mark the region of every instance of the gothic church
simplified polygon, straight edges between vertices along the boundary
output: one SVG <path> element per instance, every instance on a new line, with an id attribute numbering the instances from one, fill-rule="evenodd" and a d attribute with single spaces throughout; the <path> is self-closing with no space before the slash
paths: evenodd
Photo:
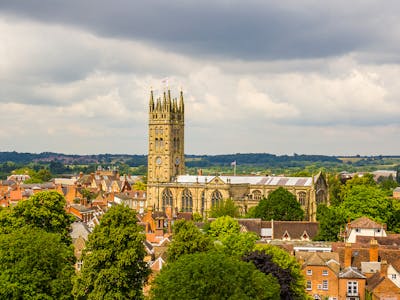
<path id="1" fill-rule="evenodd" d="M 260 199 L 267 197 L 270 192 L 280 187 L 284 187 L 295 195 L 305 212 L 306 220 L 315 221 L 316 217 L 316 210 L 318 203 L 328 203 L 328 187 L 324 176 L 320 173 L 311 177 L 252 176 L 215 176 L 185 175 L 184 146 L 184 104 L 183 91 L 180 92 L 179 99 L 171 97 L 171 93 L 169 89 L 160 98 L 154 99 L 153 90 L 150 94 L 149 107 L 149 138 L 147 204 L 160 212 L 170 206 L 175 212 L 197 212 L 206 217 L 212 206 L 228 198 L 233 199 L 243 214 L 250 208 L 257 205 Z"/>

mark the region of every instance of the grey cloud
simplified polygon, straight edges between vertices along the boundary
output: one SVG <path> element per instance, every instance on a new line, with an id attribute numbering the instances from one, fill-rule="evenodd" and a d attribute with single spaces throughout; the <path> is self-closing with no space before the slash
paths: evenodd
<path id="1" fill-rule="evenodd" d="M 389 18 L 400 5 L 390 0 L 384 7 L 380 1 L 357 2 L 350 4 L 346 1 L 327 2 L 323 1 L 192 1 L 132 1 L 128 0 L 104 1 L 85 0 L 57 1 L 50 0 L 32 1 L 15 0 L 0 2 L 0 10 L 36 19 L 40 21 L 66 24 L 85 28 L 99 35 L 128 39 L 143 40 L 165 48 L 186 53 L 195 53 L 200 56 L 209 55 L 222 59 L 227 56 L 250 60 L 261 59 L 286 59 L 334 56 L 349 52 L 371 48 L 376 40 L 387 36 L 387 26 L 395 25 L 395 18 Z"/>

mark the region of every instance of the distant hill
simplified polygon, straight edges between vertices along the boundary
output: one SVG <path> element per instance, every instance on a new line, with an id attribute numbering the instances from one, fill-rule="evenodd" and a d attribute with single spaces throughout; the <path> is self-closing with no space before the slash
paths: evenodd
<path id="1" fill-rule="evenodd" d="M 186 167 L 196 167 L 229 166 L 232 162 L 236 161 L 238 165 L 259 166 L 284 166 L 291 167 L 302 166 L 306 163 L 357 164 L 376 164 L 386 159 L 399 159 L 400 156 L 377 156 L 363 157 L 358 155 L 354 156 L 349 156 L 345 158 L 336 156 L 295 154 L 291 155 L 277 155 L 265 153 L 239 153 L 235 154 L 211 155 L 186 155 Z M 52 161 L 56 161 L 65 164 L 109 164 L 124 163 L 132 167 L 147 165 L 147 155 L 111 154 L 75 155 L 49 152 L 35 153 L 21 153 L 13 151 L 14 152 L 0 152 L 0 163 L 8 162 L 21 163 L 26 164 L 31 162 L 40 163 L 48 163 Z"/>

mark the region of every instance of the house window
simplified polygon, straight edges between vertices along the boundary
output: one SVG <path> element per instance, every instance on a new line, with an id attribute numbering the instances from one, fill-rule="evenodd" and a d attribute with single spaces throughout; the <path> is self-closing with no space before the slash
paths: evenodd
<path id="1" fill-rule="evenodd" d="M 309 280 L 307 280 L 306 290 L 307 289 L 308 290 L 312 290 L 312 282 Z"/>
<path id="2" fill-rule="evenodd" d="M 312 270 L 308 269 L 307 271 L 307 275 L 312 275 Z"/>
<path id="3" fill-rule="evenodd" d="M 323 276 L 328 276 L 328 270 L 323 270 L 322 273 Z"/>
<path id="4" fill-rule="evenodd" d="M 391 274 L 391 279 L 395 280 L 397 276 L 395 275 L 397 274 Z"/>
<path id="5" fill-rule="evenodd" d="M 82 260 L 78 260 L 77 263 L 76 267 L 77 265 L 77 270 L 80 271 L 83 265 L 83 261 Z"/>
<path id="6" fill-rule="evenodd" d="M 324 290 L 328 290 L 328 280 L 323 280 L 322 285 L 322 289 Z"/>
<path id="7" fill-rule="evenodd" d="M 359 230 L 361 229 L 357 228 L 355 230 L 357 233 L 361 231 Z"/>
<path id="8" fill-rule="evenodd" d="M 347 284 L 347 295 L 350 296 L 357 296 L 358 294 L 358 282 L 356 281 L 348 281 Z"/>

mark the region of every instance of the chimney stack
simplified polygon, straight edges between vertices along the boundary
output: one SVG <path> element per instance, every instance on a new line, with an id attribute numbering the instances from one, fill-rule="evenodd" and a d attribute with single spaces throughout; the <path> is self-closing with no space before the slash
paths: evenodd
<path id="1" fill-rule="evenodd" d="M 378 262 L 378 250 L 379 246 L 377 240 L 375 239 L 371 239 L 370 243 L 370 247 L 369 252 L 370 262 Z"/>
<path id="2" fill-rule="evenodd" d="M 351 243 L 345 243 L 344 263 L 344 268 L 346 268 L 351 267 L 352 263 L 352 251 L 351 247 L 352 247 Z"/>

